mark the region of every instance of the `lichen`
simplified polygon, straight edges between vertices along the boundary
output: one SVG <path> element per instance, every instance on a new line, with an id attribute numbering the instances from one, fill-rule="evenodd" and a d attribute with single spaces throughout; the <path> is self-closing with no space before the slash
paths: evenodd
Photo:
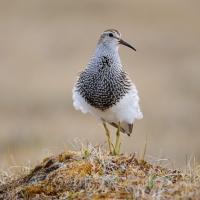
<path id="1" fill-rule="evenodd" d="M 191 171 L 191 166 L 189 172 L 184 173 L 179 170 L 171 170 L 137 158 L 134 154 L 128 155 L 111 156 L 98 147 L 87 146 L 89 147 L 85 149 L 77 152 L 70 151 L 61 153 L 57 155 L 46 158 L 38 165 L 33 168 L 28 174 L 22 175 L 16 178 L 10 179 L 0 185 L 0 199 L 47 199 L 93 199 L 95 200 L 106 199 L 178 199 L 184 198 L 187 199 L 198 199 L 200 195 L 200 178 L 199 167 L 197 167 Z"/>

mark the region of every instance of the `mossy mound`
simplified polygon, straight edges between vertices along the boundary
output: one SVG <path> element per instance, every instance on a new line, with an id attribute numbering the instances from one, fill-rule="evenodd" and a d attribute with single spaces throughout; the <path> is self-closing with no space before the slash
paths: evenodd
<path id="1" fill-rule="evenodd" d="M 187 199 L 200 199 L 200 178 L 198 170 L 193 170 L 188 173 L 183 173 L 177 170 L 172 170 L 151 164 L 143 160 L 137 159 L 134 154 L 130 155 L 110 156 L 105 153 L 99 148 L 90 147 L 79 152 L 64 152 L 57 156 L 53 156 L 46 158 L 37 166 L 28 173 L 17 178 L 11 178 L 5 183 L 0 185 L 0 200 L 15 199 L 82 199 L 80 200 L 89 199 L 165 199 L 178 199 L 182 198 Z"/>

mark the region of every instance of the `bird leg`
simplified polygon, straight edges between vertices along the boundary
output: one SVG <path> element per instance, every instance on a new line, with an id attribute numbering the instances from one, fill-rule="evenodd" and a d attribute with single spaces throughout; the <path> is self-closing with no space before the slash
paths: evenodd
<path id="1" fill-rule="evenodd" d="M 119 155 L 120 151 L 121 144 L 120 139 L 120 121 L 118 124 L 116 135 L 116 141 L 113 154 L 115 155 Z"/>
<path id="2" fill-rule="evenodd" d="M 111 142 L 110 133 L 108 128 L 107 127 L 106 123 L 104 122 L 103 121 L 103 125 L 105 129 L 107 138 L 108 145 L 110 153 L 111 154 L 113 154 L 112 147 L 113 146 Z"/>

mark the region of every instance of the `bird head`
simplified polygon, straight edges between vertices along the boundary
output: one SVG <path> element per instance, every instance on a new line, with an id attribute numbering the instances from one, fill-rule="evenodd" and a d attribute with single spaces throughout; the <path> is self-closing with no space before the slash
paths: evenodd
<path id="1" fill-rule="evenodd" d="M 119 44 L 126 46 L 134 50 L 135 52 L 136 50 L 133 46 L 126 42 L 121 38 L 121 36 L 120 32 L 115 29 L 109 29 L 105 31 L 101 34 L 98 44 L 103 43 L 104 45 L 116 47 L 118 48 L 119 46 Z"/>

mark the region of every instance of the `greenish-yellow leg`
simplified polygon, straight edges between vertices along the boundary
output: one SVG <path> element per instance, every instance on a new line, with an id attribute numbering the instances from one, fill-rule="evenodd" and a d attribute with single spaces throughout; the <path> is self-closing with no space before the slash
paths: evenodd
<path id="1" fill-rule="evenodd" d="M 114 155 L 119 155 L 120 153 L 121 142 L 120 141 L 120 123 L 119 121 L 117 130 L 116 135 L 116 140 L 114 150 Z"/>
<path id="2" fill-rule="evenodd" d="M 103 126 L 104 126 L 106 132 L 107 140 L 109 148 L 110 153 L 111 155 L 113 151 L 112 150 L 112 145 L 110 135 L 109 128 L 108 130 L 107 126 L 105 122 L 103 122 Z"/>

